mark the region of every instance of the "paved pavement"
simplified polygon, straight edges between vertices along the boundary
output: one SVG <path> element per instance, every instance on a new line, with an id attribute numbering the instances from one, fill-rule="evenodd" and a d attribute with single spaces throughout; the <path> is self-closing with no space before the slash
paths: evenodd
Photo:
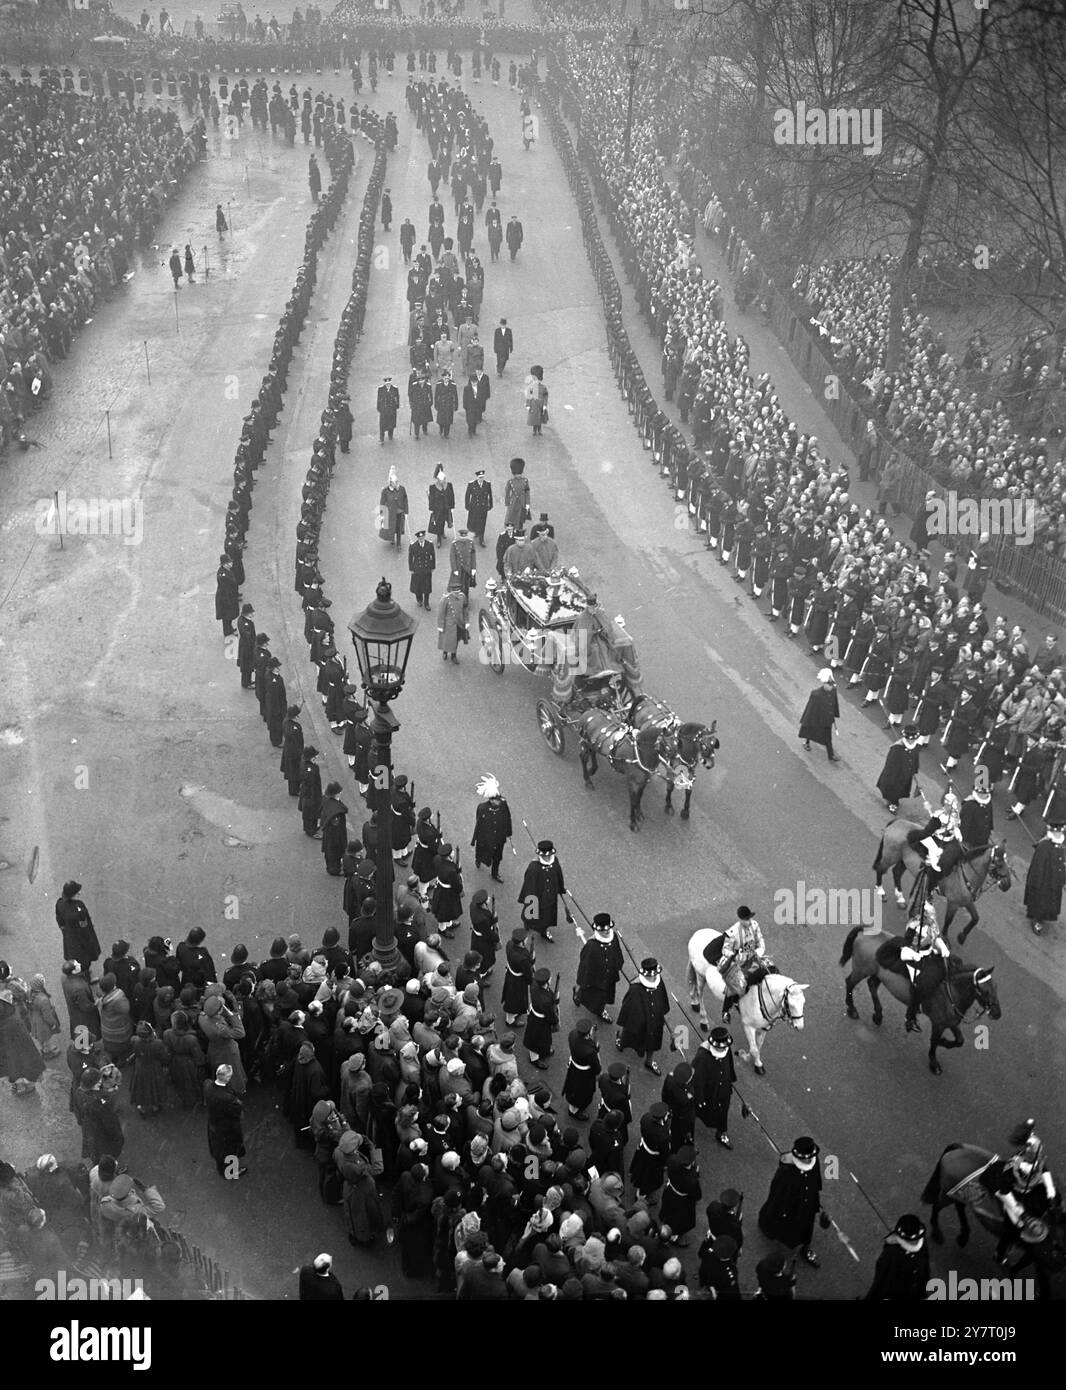
<path id="1" fill-rule="evenodd" d="M 699 925 L 727 926 L 739 901 L 757 907 L 780 967 L 810 985 L 804 1033 L 771 1033 L 763 1080 L 741 1062 L 739 1086 L 778 1145 L 809 1132 L 840 1165 L 825 1200 L 863 1262 L 823 1237 L 824 1269 L 800 1275 L 806 1297 L 851 1297 L 863 1290 L 882 1231 L 848 1174 L 852 1170 L 888 1218 L 911 1208 L 941 1147 L 958 1138 L 997 1147 L 1016 1118 L 1035 1112 L 1054 1153 L 1065 1138 L 1062 1092 L 1046 1085 L 1062 1064 L 1061 975 L 1019 924 L 1020 897 L 982 902 L 983 926 L 967 945 L 976 962 L 995 965 L 1004 1012 L 986 1042 L 946 1056 L 941 1079 L 924 1069 L 924 1041 L 903 1034 L 902 1009 L 888 1007 L 883 1030 L 845 1020 L 838 957 L 845 928 L 773 927 L 772 894 L 797 885 L 864 888 L 884 811 L 873 790 L 886 736 L 848 710 L 837 766 L 801 752 L 795 723 L 813 678 L 809 659 L 768 625 L 684 526 L 632 428 L 610 370 L 598 302 L 562 168 L 547 141 L 524 153 L 516 98 L 506 89 L 476 88 L 505 167 L 500 207 L 523 218 L 527 241 L 516 263 L 486 264 L 485 327 L 505 313 L 515 329 L 516 354 L 475 441 L 458 425 L 451 438 L 378 444 L 373 393 L 383 371 L 406 380 L 404 276 L 394 230 L 409 211 L 422 234 L 429 195 L 424 142 L 405 111 L 400 76 L 371 103 L 400 116 L 401 142 L 388 171 L 395 212 L 391 265 L 376 272 L 351 382 L 356 431 L 352 456 L 339 459 L 324 530 L 323 566 L 338 628 L 368 601 L 382 572 L 406 602 L 406 564 L 377 539 L 372 512 L 390 463 L 396 463 L 418 520 L 434 464 L 443 458 L 459 495 L 476 466 L 486 468 L 500 499 L 511 455 L 527 458 L 535 511 L 551 512 L 562 553 L 626 620 L 637 641 L 647 688 L 689 718 L 720 721 L 719 767 L 698 779 L 689 823 L 663 817 L 660 787 L 648 788 L 642 833 L 630 834 L 624 783 L 606 768 L 585 792 L 573 749 L 556 758 L 538 735 L 534 709 L 542 684 L 517 668 L 497 677 L 466 647 L 458 669 L 439 661 L 430 614 L 423 616 L 398 714 L 397 767 L 416 779 L 418 803 L 440 807 L 446 833 L 465 846 L 482 772 L 498 774 L 517 820 L 556 840 L 569 883 L 586 911 L 611 910 L 636 956 L 656 953 L 681 997 L 686 938 Z M 34 425 L 44 449 L 7 462 L 0 477 L 3 778 L 3 951 L 22 974 L 58 968 L 51 903 L 65 877 L 81 878 L 104 944 L 206 925 L 220 965 L 237 939 L 263 955 L 275 933 L 299 929 L 309 941 L 340 916 L 339 889 L 302 833 L 262 727 L 213 624 L 213 584 L 233 448 L 294 273 L 308 211 L 304 155 L 244 138 L 227 162 L 220 144 L 170 214 L 161 243 L 208 236 L 215 202 L 233 193 L 236 234 L 224 271 L 179 292 L 180 339 L 166 270 L 151 257 L 57 372 L 56 402 Z M 341 1281 L 405 1288 L 390 1252 L 356 1259 L 344 1244 L 341 1214 L 320 1207 L 309 1160 L 295 1152 L 267 1097 L 250 1103 L 250 1176 L 223 1188 L 207 1159 L 199 1122 L 130 1120 L 127 1153 L 134 1170 L 163 1179 L 181 1228 L 223 1259 L 252 1294 L 292 1297 L 291 1268 L 322 1248 L 335 1251 Z M 289 574 L 300 478 L 325 389 L 329 351 L 348 286 L 366 159 L 328 247 L 274 447 L 257 481 L 245 590 L 281 656 L 290 692 L 307 700 L 313 738 L 359 807 L 338 743 L 321 718 Z M 32 509 L 63 481 L 82 496 L 144 495 L 144 541 L 33 539 Z M 78 1152 L 61 1069 L 51 1069 L 39 1101 L 0 1094 L 0 1129 L 13 1162 L 25 1164 L 46 1147 L 66 1157 Z M 733 1115 L 734 1154 L 700 1141 L 705 1199 L 729 1184 L 745 1191 L 753 1218 L 775 1161 L 760 1127 Z M 525 423 L 520 384 L 530 362 L 542 362 L 551 394 L 552 424 L 534 441 Z M 530 847 L 520 829 L 499 897 L 504 930 L 517 922 L 517 883 Z M 564 1031 L 578 942 L 565 928 L 540 958 L 563 973 Z M 989 1273 L 990 1251 L 980 1236 L 968 1250 L 934 1258 L 965 1273 Z M 742 1276 L 749 1285 L 761 1242 L 752 1219 Z M 115 460 L 108 460 L 99 407 L 111 399 Z M 636 1072 L 637 1105 L 654 1100 L 658 1084 Z M 153 365 L 151 389 L 138 375 L 145 338 Z M 777 384 L 801 420 L 802 392 Z M 237 895 L 239 920 L 223 918 L 226 895 Z M 489 882 L 468 866 L 467 890 Z"/>

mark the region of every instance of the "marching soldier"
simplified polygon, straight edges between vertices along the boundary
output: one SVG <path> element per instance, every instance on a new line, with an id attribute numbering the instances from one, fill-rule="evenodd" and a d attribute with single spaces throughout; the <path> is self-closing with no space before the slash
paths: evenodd
<path id="1" fill-rule="evenodd" d="M 1066 859 L 1063 848 L 1064 838 L 1063 825 L 1059 823 L 1048 823 L 1045 837 L 1039 841 L 1034 849 L 1027 874 L 1024 895 L 1025 908 L 1030 925 L 1035 934 L 1041 935 L 1045 923 L 1057 921 L 1061 910 L 1063 889 L 1066 885 Z"/>
<path id="2" fill-rule="evenodd" d="M 551 929 L 558 924 L 558 905 L 565 892 L 563 872 L 557 859 L 554 844 L 549 840 L 541 840 L 537 845 L 537 858 L 527 865 L 518 899 L 523 910 L 522 914 L 530 929 L 535 931 L 550 943 L 555 941 Z M 573 925 L 574 919 L 564 899 L 563 906 L 567 923 Z"/>
<path id="3" fill-rule="evenodd" d="M 399 863 L 405 863 L 410 854 L 410 846 L 415 824 L 414 801 L 408 789 L 408 780 L 405 774 L 395 777 L 391 798 L 393 861 Z"/>
<path id="4" fill-rule="evenodd" d="M 613 1021 L 606 1005 L 614 1003 L 617 983 L 622 974 L 624 963 L 622 951 L 610 913 L 600 912 L 593 917 L 593 935 L 584 941 L 580 955 L 576 979 L 575 1000 L 609 1025 Z"/>
<path id="5" fill-rule="evenodd" d="M 873 1282 L 865 1297 L 866 1301 L 923 1301 L 928 1298 L 929 1264 L 925 1227 L 919 1217 L 909 1214 L 900 1217 L 893 1231 L 885 1240 L 876 1264 Z"/>
<path id="6" fill-rule="evenodd" d="M 452 543 L 449 557 L 451 569 L 449 587 L 458 586 L 468 599 L 471 588 L 476 586 L 477 579 L 476 570 L 477 563 L 475 545 L 466 528 L 459 527 L 456 538 Z"/>
<path id="7" fill-rule="evenodd" d="M 1042 795 L 1047 783 L 1047 778 L 1055 761 L 1056 751 L 1049 743 L 1045 735 L 1041 734 L 1024 751 L 1011 783 L 1013 799 L 1007 820 L 1017 820 L 1029 803 Z"/>
<path id="8" fill-rule="evenodd" d="M 788 636 L 793 639 L 797 636 L 803 623 L 809 596 L 815 581 L 808 573 L 806 566 L 798 565 L 794 570 L 788 588 L 787 618 L 788 626 Z"/>
<path id="9" fill-rule="evenodd" d="M 943 736 L 942 742 L 948 756 L 940 766 L 945 773 L 950 773 L 957 765 L 960 759 L 968 755 L 980 721 L 981 713 L 973 697 L 973 691 L 965 685 L 960 692 L 959 700 Z"/>
<path id="10" fill-rule="evenodd" d="M 394 436 L 400 401 L 398 389 L 394 384 L 391 376 L 385 376 L 377 391 L 376 406 L 379 417 L 379 443 L 384 444 L 386 432 L 391 442 Z"/>
<path id="11" fill-rule="evenodd" d="M 667 1161 L 665 1182 L 659 1216 L 661 1223 L 669 1227 L 673 1243 L 687 1245 L 685 1238 L 695 1227 L 697 1220 L 697 1203 L 703 1198 L 696 1152 L 692 1144 L 677 1145 L 675 1132 L 670 1142 L 675 1151 Z"/>
<path id="12" fill-rule="evenodd" d="M 629 1072 L 624 1062 L 618 1061 L 609 1064 L 606 1070 L 597 1077 L 597 1087 L 600 1094 L 598 1118 L 602 1119 L 610 1112 L 615 1111 L 622 1115 L 621 1140 L 623 1146 L 628 1145 L 628 1127 L 632 1122 L 633 1118 Z"/>
<path id="13" fill-rule="evenodd" d="M 953 689 L 944 679 L 944 672 L 935 666 L 930 673 L 928 683 L 915 711 L 915 723 L 918 730 L 918 746 L 928 746 L 932 737 L 938 731 L 947 711 L 953 706 L 955 697 Z"/>
<path id="14" fill-rule="evenodd" d="M 478 805 L 475 815 L 475 825 L 471 845 L 475 851 L 475 868 L 485 864 L 490 866 L 491 878 L 497 882 L 502 882 L 499 872 L 502 855 L 512 834 L 512 823 L 509 807 L 502 795 L 498 780 L 490 775 L 482 778 L 476 789 L 477 795 L 487 798 Z"/>
<path id="15" fill-rule="evenodd" d="M 464 504 L 467 510 L 467 528 L 476 538 L 479 546 L 485 547 L 485 530 L 489 513 L 494 508 L 491 483 L 486 479 L 484 469 L 477 469 L 473 478 L 467 487 L 464 499 Z"/>
<path id="16" fill-rule="evenodd" d="M 902 729 L 902 737 L 888 751 L 883 769 L 876 785 L 891 812 L 896 813 L 900 801 L 913 795 L 914 784 L 919 772 L 918 726 L 909 723 Z"/>
<path id="17" fill-rule="evenodd" d="M 815 1219 L 818 1216 L 823 1230 L 829 1227 L 829 1218 L 821 1209 L 820 1195 L 822 1184 L 818 1161 L 819 1148 L 811 1137 L 805 1136 L 796 1140 L 790 1153 L 781 1155 L 766 1202 L 760 1210 L 758 1220 L 760 1228 L 767 1237 L 791 1249 L 800 1248 L 803 1260 L 814 1269 L 821 1266 L 811 1246 Z"/>
<path id="18" fill-rule="evenodd" d="M 588 1119 L 588 1108 L 595 1096 L 597 1078 L 601 1070 L 598 1043 L 595 1036 L 595 1026 L 591 1020 L 580 1018 L 568 1035 L 569 1056 L 567 1069 L 562 1089 L 563 1098 L 567 1101 L 569 1114 L 582 1122 Z"/>
<path id="19" fill-rule="evenodd" d="M 435 567 L 435 547 L 428 541 L 426 530 L 418 530 L 408 552 L 408 565 L 410 573 L 410 588 L 419 606 L 429 611 L 433 574 Z"/>
<path id="20" fill-rule="evenodd" d="M 638 1198 L 645 1201 L 653 1197 L 664 1181 L 666 1164 L 670 1153 L 670 1113 L 668 1105 L 660 1101 L 653 1104 L 640 1119 L 638 1144 L 630 1164 L 630 1178 Z"/>
<path id="21" fill-rule="evenodd" d="M 618 1014 L 615 1044 L 620 1052 L 633 1047 L 644 1059 L 644 1067 L 658 1077 L 662 1074 L 654 1055 L 662 1046 L 665 1021 L 670 1007 L 668 994 L 662 981 L 659 963 L 655 958 L 647 957 L 641 961 L 638 974 L 629 987 Z"/>
<path id="22" fill-rule="evenodd" d="M 445 367 L 442 371 L 441 378 L 434 391 L 434 404 L 439 431 L 442 437 L 448 438 L 459 405 L 458 390 L 449 369 Z"/>
<path id="23" fill-rule="evenodd" d="M 725 1027 L 719 1026 L 714 1028 L 697 1050 L 693 1066 L 693 1093 L 697 1115 L 703 1123 L 714 1130 L 717 1143 L 726 1149 L 733 1146 L 728 1133 L 728 1116 L 736 1075 L 731 1036 Z"/>
<path id="24" fill-rule="evenodd" d="M 729 1235 L 715 1235 L 709 1232 L 698 1251 L 699 1266 L 698 1275 L 699 1283 L 702 1288 L 712 1291 L 715 1300 L 728 1301 L 740 1301 L 741 1297 L 737 1267 L 738 1253 L 736 1243 Z"/>
<path id="25" fill-rule="evenodd" d="M 534 955 L 528 943 L 528 930 L 523 927 L 517 927 L 512 930 L 511 938 L 505 948 L 506 970 L 502 990 L 502 1004 L 506 1026 L 513 1026 L 528 1013 L 530 989 L 533 981 Z"/>
<path id="26" fill-rule="evenodd" d="M 534 969 L 529 998 L 529 1014 L 523 1037 L 523 1044 L 528 1051 L 531 1064 L 539 1070 L 548 1070 L 548 1064 L 544 1059 L 553 1055 L 552 1036 L 559 1023 L 558 1000 L 550 987 L 550 972 L 546 967 Z"/>

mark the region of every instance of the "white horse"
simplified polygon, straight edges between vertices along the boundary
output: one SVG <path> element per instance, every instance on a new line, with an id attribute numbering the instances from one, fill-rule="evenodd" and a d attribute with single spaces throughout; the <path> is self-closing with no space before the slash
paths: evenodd
<path id="1" fill-rule="evenodd" d="M 739 1011 L 755 1073 L 760 1076 L 765 1074 L 761 1056 L 761 1041 L 776 1022 L 783 1020 L 792 1028 L 802 1029 L 804 1025 L 805 990 L 810 987 L 778 973 L 771 973 L 758 985 L 752 987 L 740 998 Z M 701 1027 L 706 1031 L 710 1026 L 704 1006 L 704 986 L 708 987 L 719 1003 L 725 999 L 725 984 L 717 968 L 708 963 L 704 955 L 705 947 L 724 934 L 705 927 L 695 932 L 689 940 L 687 978 L 692 1009 L 698 1009 Z"/>

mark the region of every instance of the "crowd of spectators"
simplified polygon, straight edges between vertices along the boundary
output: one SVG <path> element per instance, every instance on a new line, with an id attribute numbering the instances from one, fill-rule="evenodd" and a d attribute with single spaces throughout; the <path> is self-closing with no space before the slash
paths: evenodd
<path id="1" fill-rule="evenodd" d="M 51 364 L 67 356 L 74 335 L 131 274 L 136 249 L 146 245 L 165 208 L 205 150 L 202 121 L 186 133 L 174 111 L 121 109 L 111 99 L 65 91 L 55 72 L 40 84 L 0 76 L 0 448 L 25 436 L 23 424 L 52 392 Z"/>

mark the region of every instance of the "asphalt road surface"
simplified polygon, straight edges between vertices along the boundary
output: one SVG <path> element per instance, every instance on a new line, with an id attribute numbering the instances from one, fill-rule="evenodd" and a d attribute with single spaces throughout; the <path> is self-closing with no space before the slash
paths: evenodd
<path id="1" fill-rule="evenodd" d="M 485 425 L 468 441 L 460 414 L 450 441 L 409 437 L 405 399 L 395 442 L 379 446 L 373 395 L 383 373 L 407 381 L 405 276 L 396 229 L 408 213 L 424 237 L 428 152 L 405 107 L 400 72 L 370 103 L 398 114 L 402 139 L 388 166 L 395 218 L 372 283 L 366 327 L 350 380 L 356 426 L 351 456 L 339 456 L 324 529 L 321 561 L 339 633 L 385 574 L 409 608 L 406 560 L 377 539 L 373 508 L 394 463 L 421 526 L 433 465 L 444 460 L 459 499 L 475 468 L 486 468 L 498 501 L 487 533 L 498 534 L 509 458 L 525 457 L 534 513 L 550 512 L 563 561 L 574 565 L 635 637 L 646 689 L 688 719 L 719 722 L 718 766 L 698 775 L 689 822 L 664 815 L 662 783 L 647 788 L 641 832 L 630 833 L 625 782 L 605 765 L 586 791 L 573 747 L 556 757 L 539 735 L 534 708 L 547 683 L 516 667 L 496 676 L 469 645 L 455 668 L 436 651 L 435 613 L 423 614 L 401 700 L 394 759 L 458 845 L 469 844 L 479 776 L 498 775 L 517 826 L 497 897 L 503 934 L 519 921 L 516 895 L 532 837 L 551 836 L 580 906 L 612 913 L 635 958 L 654 953 L 683 1004 L 687 937 L 700 926 L 727 927 L 742 901 L 756 909 L 778 968 L 807 985 L 805 1030 L 776 1027 L 764 1046 L 765 1078 L 739 1061 L 739 1086 L 759 1120 L 732 1116 L 733 1153 L 699 1135 L 704 1200 L 730 1185 L 745 1192 L 750 1219 L 741 1276 L 748 1289 L 763 1242 L 754 1223 L 781 1148 L 809 1132 L 830 1160 L 824 1202 L 853 1248 L 819 1233 L 823 1269 L 799 1274 L 804 1297 L 851 1298 L 865 1291 L 884 1230 L 853 1176 L 888 1222 L 912 1209 L 942 1147 L 957 1139 L 1001 1149 L 1014 1122 L 1035 1114 L 1052 1156 L 1064 1150 L 1062 977 L 1054 935 L 1037 943 L 1024 928 L 1019 891 L 986 896 L 965 956 L 994 969 L 1003 1015 L 943 1058 L 943 1077 L 925 1069 L 927 1037 L 904 1034 L 902 1007 L 887 1001 L 884 1026 L 845 1017 L 838 955 L 849 926 L 775 926 L 775 893 L 872 887 L 869 868 L 886 814 L 873 787 L 888 741 L 880 726 L 845 700 L 836 765 L 804 751 L 795 731 L 816 668 L 802 643 L 787 643 L 702 546 L 642 449 L 610 370 L 599 305 L 562 167 L 546 136 L 524 153 L 516 95 L 484 83 L 471 90 L 488 119 L 505 172 L 499 206 L 525 223 L 520 257 L 486 264 L 483 338 L 503 314 L 515 330 L 515 358 L 493 392 Z M 339 887 L 299 824 L 250 693 L 243 692 L 213 617 L 213 585 L 235 443 L 297 265 L 309 209 L 305 152 L 255 137 L 248 126 L 239 143 L 218 140 L 170 212 L 155 251 L 57 369 L 55 401 L 32 425 L 43 449 L 6 460 L 0 473 L 0 757 L 0 951 L 23 976 L 42 969 L 59 997 L 59 948 L 51 905 L 66 877 L 79 877 L 104 945 L 205 925 L 220 969 L 239 939 L 260 959 L 275 934 L 343 926 Z M 126 1155 L 134 1172 L 160 1182 L 177 1222 L 257 1297 L 294 1297 L 294 1267 L 331 1248 L 344 1285 L 386 1283 L 394 1296 L 427 1294 L 403 1280 L 391 1250 L 357 1256 L 345 1244 L 341 1212 L 320 1205 L 310 1160 L 293 1150 L 288 1128 L 262 1094 L 248 1103 L 249 1177 L 235 1185 L 216 1178 L 198 1119 L 129 1120 Z M 359 171 L 326 253 L 274 443 L 256 484 L 244 590 L 281 661 L 291 698 L 305 700 L 307 737 L 325 751 L 358 827 L 362 810 L 339 744 L 321 715 L 290 574 L 300 487 L 325 389 L 337 318 L 347 292 L 370 147 L 358 141 Z M 51 1066 L 37 1099 L 0 1094 L 4 1151 L 20 1167 L 45 1150 L 73 1158 L 79 1148 L 62 1064 Z M 77 497 L 141 497 L 144 539 L 35 536 L 34 509 L 58 487 Z M 547 1083 L 561 1085 L 578 939 L 565 925 L 537 959 L 562 973 L 563 1027 Z M 211 275 L 173 294 L 164 261 L 185 240 L 208 247 Z M 551 423 L 537 440 L 525 424 L 521 381 L 536 361 L 551 391 Z M 992 1274 L 991 1239 L 979 1234 L 968 1249 L 934 1254 L 934 1273 Z M 816 406 L 776 358 L 772 370 L 789 409 L 824 439 Z M 212 233 L 215 202 L 228 203 L 235 234 L 222 249 Z M 636 1069 L 635 1108 L 650 1105 L 662 1083 Z M 327 74 L 314 82 L 349 98 L 350 83 Z M 483 551 L 472 617 L 495 554 Z M 466 863 L 467 894 L 490 880 Z M 601 1029 L 604 1061 L 614 1060 L 612 1029 Z M 904 917 L 888 902 L 884 924 L 898 930 Z"/>

